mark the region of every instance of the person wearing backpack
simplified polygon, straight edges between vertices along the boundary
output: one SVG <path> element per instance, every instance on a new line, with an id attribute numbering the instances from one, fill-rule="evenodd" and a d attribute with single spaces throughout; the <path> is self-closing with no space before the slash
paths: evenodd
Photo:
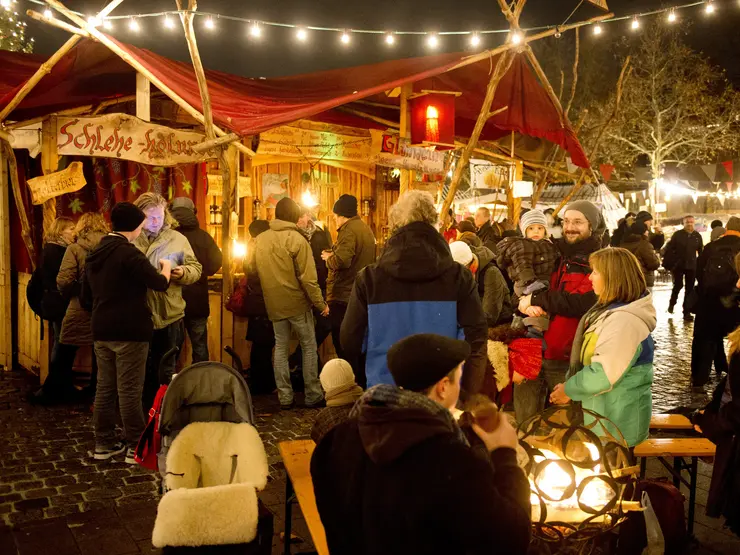
<path id="1" fill-rule="evenodd" d="M 701 235 L 694 230 L 695 220 L 693 216 L 688 215 L 683 218 L 684 228 L 675 232 L 666 246 L 663 262 L 664 268 L 670 271 L 673 277 L 673 287 L 667 311 L 672 315 L 680 290 L 685 286 L 683 309 L 684 320 L 689 321 L 693 320 L 690 311 L 690 299 L 694 289 L 697 267 L 697 256 L 702 254 L 703 242 Z"/>
<path id="2" fill-rule="evenodd" d="M 707 244 L 697 262 L 698 292 L 692 349 L 691 369 L 693 386 L 700 387 L 708 382 L 711 368 L 713 362 L 716 373 L 721 375 L 729 370 L 724 349 L 724 337 L 740 324 L 740 309 L 735 302 L 730 301 L 738 278 L 734 262 L 735 258 L 740 251 L 740 218 L 732 216 L 727 223 L 725 235 Z"/>

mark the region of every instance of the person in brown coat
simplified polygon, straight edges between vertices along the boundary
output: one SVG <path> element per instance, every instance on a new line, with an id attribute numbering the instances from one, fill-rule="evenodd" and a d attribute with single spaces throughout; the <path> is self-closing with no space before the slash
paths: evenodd
<path id="1" fill-rule="evenodd" d="M 655 277 L 654 272 L 660 267 L 660 262 L 654 247 L 649 240 L 647 226 L 641 222 L 634 222 L 628 229 L 620 245 L 619 246 L 633 253 L 639 261 L 644 274 L 648 288 L 653 288 L 655 281 Z"/>

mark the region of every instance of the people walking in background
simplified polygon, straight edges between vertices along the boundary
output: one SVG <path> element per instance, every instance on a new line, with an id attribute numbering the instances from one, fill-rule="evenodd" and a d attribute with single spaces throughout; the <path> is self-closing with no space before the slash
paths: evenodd
<path id="1" fill-rule="evenodd" d="M 648 438 L 652 409 L 652 395 L 654 344 L 651 334 L 656 325 L 656 312 L 638 260 L 631 252 L 621 248 L 606 248 L 593 253 L 589 258 L 592 271 L 589 277 L 599 301 L 580 320 L 573 343 L 569 379 L 555 386 L 549 400 L 557 405 L 572 401 L 581 402 L 583 407 L 607 418 L 617 428 L 607 430 L 617 438 L 620 431 L 630 448 Z"/>
<path id="2" fill-rule="evenodd" d="M 635 222 L 630 227 L 625 234 L 620 246 L 635 255 L 639 262 L 642 270 L 645 276 L 647 287 L 651 292 L 655 282 L 655 272 L 660 266 L 660 261 L 654 248 L 647 237 L 649 233 L 646 225 L 641 222 Z"/>
<path id="3" fill-rule="evenodd" d="M 648 239 L 658 253 L 662 248 L 665 242 L 665 236 L 660 225 L 658 224 L 654 224 L 652 214 L 646 211 L 639 211 L 635 218 L 635 222 L 641 222 L 645 224 L 649 231 Z"/>
<path id="4" fill-rule="evenodd" d="M 734 261 L 740 250 L 740 218 L 732 216 L 727 223 L 727 230 L 723 236 L 707 244 L 703 249 L 698 259 L 696 273 L 698 283 L 697 287 L 696 320 L 693 331 L 691 362 L 692 383 L 697 388 L 709 382 L 710 371 L 713 363 L 718 377 L 727 372 L 728 366 L 724 346 L 724 338 L 740 324 L 740 309 L 733 293 L 738 277 Z"/>
<path id="5" fill-rule="evenodd" d="M 152 314 L 147 295 L 149 289 L 163 292 L 168 289 L 172 264 L 167 258 L 159 260 L 159 272 L 151 263 L 132 243 L 140 234 L 146 219 L 145 214 L 132 203 L 123 202 L 115 205 L 111 212 L 112 229 L 87 256 L 81 294 L 82 306 L 92 310 L 92 333 L 99 370 L 98 383 L 94 407 L 95 449 L 94 459 L 106 460 L 128 449 L 125 462 L 135 464 L 134 449 L 145 427 L 142 399 L 149 345 L 154 329 Z M 118 440 L 116 435 L 117 403 L 123 424 L 125 443 Z"/>
<path id="6" fill-rule="evenodd" d="M 553 242 L 561 254 L 551 277 L 549 289 L 522 297 L 519 302 L 519 311 L 532 317 L 547 315 L 550 319 L 549 327 L 544 336 L 546 347 L 543 357 L 542 371 L 536 379 L 516 384 L 514 388 L 514 403 L 517 421 L 521 422 L 544 409 L 548 393 L 555 385 L 564 381 L 569 365 L 571 350 L 580 319 L 597 301 L 589 276 L 591 270 L 588 261 L 590 255 L 601 248 L 600 210 L 589 201 L 575 201 L 566 207 L 563 223 L 563 238 Z"/>
<path id="7" fill-rule="evenodd" d="M 202 267 L 200 278 L 194 284 L 182 286 L 182 296 L 186 304 L 184 323 L 192 348 L 192 363 L 210 360 L 208 348 L 208 318 L 210 314 L 210 306 L 208 292 L 208 277 L 213 276 L 222 266 L 222 253 L 212 236 L 200 227 L 196 214 L 196 209 L 192 200 L 186 197 L 178 197 L 173 200 L 171 207 L 171 214 L 178 223 L 177 231 L 186 237 L 196 258 Z"/>
<path id="8" fill-rule="evenodd" d="M 355 368 L 360 364 L 358 360 L 349 355 L 341 341 L 341 329 L 354 283 L 358 273 L 376 259 L 375 238 L 371 230 L 357 214 L 358 205 L 356 197 L 344 194 L 339 197 L 333 207 L 333 211 L 337 218 L 338 230 L 337 240 L 331 251 L 326 251 L 321 255 L 329 269 L 326 298 L 331 310 L 330 315 L 333 342 L 338 357 L 347 360 Z"/>
<path id="9" fill-rule="evenodd" d="M 478 291 L 486 318 L 488 327 L 492 327 L 502 324 L 511 322 L 513 311 L 511 298 L 506 281 L 493 260 L 494 256 L 490 249 L 480 246 L 469 246 L 466 242 L 456 241 L 450 244 L 451 253 L 454 260 L 470 270 L 475 279 Z M 472 239 L 480 243 L 479 239 L 471 234 Z"/>
<path id="10" fill-rule="evenodd" d="M 322 296 L 318 283 L 316 269 L 310 246 L 296 225 L 300 216 L 300 208 L 291 198 L 283 198 L 276 204 L 275 219 L 270 222 L 270 229 L 258 235 L 255 246 L 255 263 L 262 289 L 268 315 L 273 324 L 275 339 L 274 369 L 280 405 L 283 410 L 290 410 L 295 404 L 288 362 L 291 330 L 297 334 L 303 353 L 302 369 L 305 387 L 305 402 L 307 408 L 317 408 L 323 404 L 323 395 L 318 377 L 317 352 L 312 306 L 324 316 L 329 316 L 329 307 Z"/>
<path id="11" fill-rule="evenodd" d="M 384 384 L 370 389 L 360 398 L 347 421 L 333 428 L 316 446 L 311 462 L 311 473 L 318 509 L 332 555 L 379 555 L 473 553 L 526 554 L 530 538 L 530 487 L 516 457 L 517 433 L 504 415 L 495 430 L 489 433 L 474 425 L 474 431 L 486 448 L 471 448 L 449 410 L 458 402 L 463 363 L 470 356 L 470 346 L 465 342 L 432 334 L 422 334 L 405 338 L 390 349 L 387 363 L 396 386 Z"/>
<path id="12" fill-rule="evenodd" d="M 666 246 L 663 261 L 663 267 L 670 271 L 673 277 L 673 288 L 668 307 L 668 312 L 672 314 L 678 298 L 678 294 L 685 285 L 683 305 L 684 320 L 692 320 L 689 304 L 694 288 L 696 278 L 697 258 L 701 253 L 703 248 L 703 241 L 701 235 L 694 230 L 695 220 L 693 216 L 689 215 L 683 218 L 684 229 L 676 231 Z"/>
<path id="13" fill-rule="evenodd" d="M 713 220 L 710 225 L 711 231 L 710 237 L 710 241 L 714 241 L 720 238 L 724 234 L 726 230 L 723 226 L 722 220 Z"/>
<path id="14" fill-rule="evenodd" d="M 429 193 L 413 190 L 402 194 L 389 211 L 389 222 L 392 232 L 377 263 L 369 266 L 358 274 L 341 331 L 342 344 L 349 356 L 357 360 L 362 353 L 366 353 L 365 373 L 367 386 L 394 383 L 386 362 L 386 356 L 390 347 L 403 338 L 416 333 L 433 333 L 454 338 L 464 336 L 471 348 L 471 357 L 466 364 L 463 376 L 463 389 L 466 394 L 478 392 L 485 376 L 487 324 L 474 278 L 471 273 L 453 260 L 449 247 L 436 228 L 438 217 L 433 198 Z M 364 381 L 356 369 L 357 381 L 362 385 Z"/>
<path id="15" fill-rule="evenodd" d="M 631 212 L 627 212 L 624 217 L 618 221 L 617 227 L 610 239 L 610 246 L 615 247 L 620 247 L 626 236 L 630 234 L 630 229 L 635 220 L 636 213 Z"/>
<path id="16" fill-rule="evenodd" d="M 154 268 L 158 268 L 160 259 L 168 259 L 172 263 L 171 284 L 165 291 L 150 289 L 147 294 L 154 324 L 154 333 L 152 337 L 147 362 L 147 370 L 142 401 L 146 411 L 150 408 L 160 384 L 169 384 L 176 367 L 176 357 L 172 356 L 170 360 L 163 361 L 163 356 L 174 348 L 181 349 L 184 341 L 184 322 L 186 305 L 182 292 L 183 286 L 195 284 L 201 278 L 202 266 L 196 257 L 186 237 L 174 229 L 177 224 L 167 208 L 167 201 L 160 195 L 148 191 L 137 198 L 134 204 L 143 211 L 146 217 L 142 230 L 134 244 L 147 257 Z"/>
<path id="17" fill-rule="evenodd" d="M 324 366 L 320 375 L 321 384 L 325 394 L 326 407 L 319 412 L 313 426 L 311 433 L 311 439 L 318 444 L 323 437 L 334 427 L 348 419 L 350 413 L 356 402 L 363 395 L 363 390 L 356 382 L 352 367 L 348 362 L 342 359 L 332 359 Z"/>
<path id="18" fill-rule="evenodd" d="M 474 220 L 478 236 L 481 240 L 484 246 L 495 252 L 495 245 L 501 240 L 502 235 L 497 226 L 494 228 L 492 224 L 490 210 L 486 207 L 479 207 L 476 211 Z"/>

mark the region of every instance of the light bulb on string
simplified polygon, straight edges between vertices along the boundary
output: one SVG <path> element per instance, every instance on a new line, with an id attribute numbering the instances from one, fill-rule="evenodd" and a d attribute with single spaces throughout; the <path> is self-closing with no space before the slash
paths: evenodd
<path id="1" fill-rule="evenodd" d="M 673 23 L 676 22 L 677 18 L 677 16 L 675 12 L 675 9 L 671 9 L 667 17 L 667 19 L 669 23 Z"/>
<path id="2" fill-rule="evenodd" d="M 478 33 L 474 33 L 471 35 L 470 42 L 471 46 L 476 47 L 480 45 L 481 41 L 481 39 Z"/>
<path id="3" fill-rule="evenodd" d="M 11 0 L 0 0 L 0 6 L 1 6 L 7 10 L 9 10 L 11 5 Z"/>
<path id="4" fill-rule="evenodd" d="M 340 38 L 340 42 L 341 40 L 342 44 L 347 45 L 351 42 L 351 38 L 349 32 L 345 31 L 341 34 Z"/>
<path id="5" fill-rule="evenodd" d="M 511 42 L 516 45 L 521 44 L 522 40 L 522 36 L 519 32 L 515 32 L 511 34 Z"/>
<path id="6" fill-rule="evenodd" d="M 174 29 L 175 25 L 173 20 L 169 15 L 165 15 L 164 21 L 163 24 L 165 28 L 170 29 Z"/>
<path id="7" fill-rule="evenodd" d="M 139 32 L 141 27 L 140 26 L 136 18 L 131 18 L 128 25 L 129 29 L 134 32 Z"/>
<path id="8" fill-rule="evenodd" d="M 631 24 L 631 28 L 632 30 L 636 30 L 639 29 L 640 25 L 639 19 L 636 17 L 632 20 Z"/>
<path id="9" fill-rule="evenodd" d="M 596 35 L 601 35 L 602 33 L 602 27 L 598 24 L 594 26 L 593 30 L 593 34 Z"/>
<path id="10" fill-rule="evenodd" d="M 714 4 L 714 3 L 710 0 L 709 1 L 706 5 L 705 9 L 705 13 L 709 15 L 713 14 L 715 12 L 716 8 Z"/>
<path id="11" fill-rule="evenodd" d="M 433 49 L 436 49 L 439 45 L 439 39 L 437 35 L 435 34 L 431 34 L 428 38 L 426 42 L 427 42 L 427 46 Z"/>
<path id="12" fill-rule="evenodd" d="M 101 24 L 101 20 L 96 16 L 90 16 L 87 18 L 87 22 L 91 27 L 96 28 L 100 26 Z"/>
<path id="13" fill-rule="evenodd" d="M 304 42 L 307 40 L 308 36 L 306 29 L 302 28 L 298 28 L 296 32 L 296 37 L 298 41 Z"/>
<path id="14" fill-rule="evenodd" d="M 206 19 L 205 23 L 205 27 L 210 30 L 216 29 L 215 28 L 215 24 L 212 17 L 210 16 L 209 15 Z"/>
<path id="15" fill-rule="evenodd" d="M 106 19 L 106 20 L 103 21 L 102 25 L 104 29 L 109 31 L 113 29 L 113 25 L 111 21 Z"/>
<path id="16" fill-rule="evenodd" d="M 46 8 L 43 13 L 44 18 L 48 19 L 52 19 L 53 18 L 53 14 L 52 10 Z"/>
<path id="17" fill-rule="evenodd" d="M 261 36 L 262 32 L 259 23 L 255 22 L 254 21 L 250 28 L 250 35 L 255 38 L 259 38 Z"/>
<path id="18" fill-rule="evenodd" d="M 390 46 L 395 44 L 395 38 L 393 34 L 391 33 L 387 33 L 385 36 L 385 43 Z"/>

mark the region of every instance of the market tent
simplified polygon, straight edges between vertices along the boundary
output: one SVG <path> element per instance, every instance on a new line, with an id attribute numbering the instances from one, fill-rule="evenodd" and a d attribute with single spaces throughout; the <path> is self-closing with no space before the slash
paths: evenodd
<path id="1" fill-rule="evenodd" d="M 484 60 L 462 67 L 455 67 L 468 55 L 455 53 L 388 61 L 376 64 L 274 79 L 251 79 L 214 71 L 206 71 L 215 123 L 242 135 L 250 135 L 305 118 L 356 125 L 367 120 L 331 111 L 340 106 L 376 95 L 412 82 L 416 90 L 440 88 L 462 92 L 456 101 L 456 134 L 463 137 L 468 136 L 473 127 L 484 96 L 494 58 Z M 131 94 L 135 91 L 135 70 L 106 47 L 90 39 L 83 39 L 69 52 L 10 115 L 16 121 Z M 533 74 L 523 54 L 519 54 L 498 87 L 492 108 L 509 107 L 489 120 L 481 136 L 482 140 L 495 140 L 513 131 L 553 142 L 566 150 L 576 165 L 588 167 L 588 160 L 568 122 L 561 123 L 558 110 Z M 137 60 L 182 98 L 198 110 L 202 109 L 198 86 L 192 66 L 110 38 L 122 49 Z M 1 52 L 0 67 L 12 66 L 14 70 L 0 75 L 0 109 L 8 103 L 41 62 L 23 55 Z"/>

